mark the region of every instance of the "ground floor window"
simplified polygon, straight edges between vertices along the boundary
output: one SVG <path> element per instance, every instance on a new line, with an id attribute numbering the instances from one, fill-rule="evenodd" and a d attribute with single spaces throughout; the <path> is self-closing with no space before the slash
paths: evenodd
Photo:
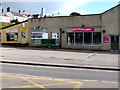
<path id="1" fill-rule="evenodd" d="M 101 44 L 101 32 L 93 32 L 93 43 L 94 45 L 98 45 Z"/>
<path id="2" fill-rule="evenodd" d="M 81 32 L 77 32 L 79 33 L 75 33 L 75 44 L 78 45 L 82 45 L 83 43 L 83 33 Z"/>
<path id="3" fill-rule="evenodd" d="M 32 38 L 42 38 L 43 34 L 41 33 L 32 33 Z"/>
<path id="4" fill-rule="evenodd" d="M 68 45 L 73 45 L 74 43 L 74 33 L 67 33 L 67 39 Z"/>
<path id="5" fill-rule="evenodd" d="M 68 33 L 67 34 L 67 44 L 70 45 L 100 45 L 101 43 L 101 32 L 70 32 Z"/>
<path id="6" fill-rule="evenodd" d="M 6 33 L 6 37 L 7 41 L 17 41 L 18 39 L 18 33 Z"/>
<path id="7" fill-rule="evenodd" d="M 90 32 L 84 32 L 84 44 L 87 45 L 92 44 L 92 33 Z"/>

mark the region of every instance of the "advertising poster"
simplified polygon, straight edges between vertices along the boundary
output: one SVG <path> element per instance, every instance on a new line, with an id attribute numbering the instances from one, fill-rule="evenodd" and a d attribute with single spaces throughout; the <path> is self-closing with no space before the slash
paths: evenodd
<path id="1" fill-rule="evenodd" d="M 21 42 L 22 44 L 26 44 L 26 32 L 21 32 Z"/>
<path id="2" fill-rule="evenodd" d="M 104 36 L 103 39 L 104 44 L 105 43 L 109 43 L 109 36 Z"/>

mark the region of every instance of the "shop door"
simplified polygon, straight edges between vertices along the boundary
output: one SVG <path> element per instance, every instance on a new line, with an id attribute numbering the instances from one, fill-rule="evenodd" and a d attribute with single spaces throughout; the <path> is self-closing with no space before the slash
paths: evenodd
<path id="1" fill-rule="evenodd" d="M 111 36 L 111 50 L 119 50 L 119 36 Z"/>

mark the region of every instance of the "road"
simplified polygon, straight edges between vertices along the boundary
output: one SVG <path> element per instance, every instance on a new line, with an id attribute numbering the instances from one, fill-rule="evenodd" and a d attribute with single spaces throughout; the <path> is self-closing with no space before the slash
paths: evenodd
<path id="1" fill-rule="evenodd" d="M 40 66 L 25 65 L 9 64 L 2 64 L 2 72 L 5 73 L 23 74 L 28 75 L 40 76 L 45 77 L 55 78 L 64 79 L 80 80 L 90 80 L 105 81 L 114 82 L 118 82 L 118 73 L 117 71 L 113 71 L 97 70 L 82 69 L 72 68 L 66 68 L 56 67 Z"/>

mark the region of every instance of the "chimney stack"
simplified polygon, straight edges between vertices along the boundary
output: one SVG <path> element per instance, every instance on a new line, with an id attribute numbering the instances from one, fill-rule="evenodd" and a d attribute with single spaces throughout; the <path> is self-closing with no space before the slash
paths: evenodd
<path id="1" fill-rule="evenodd" d="M 41 8 L 41 17 L 43 17 L 45 13 L 45 8 Z"/>
<path id="2" fill-rule="evenodd" d="M 25 10 L 22 12 L 25 13 Z"/>
<path id="3" fill-rule="evenodd" d="M 19 10 L 19 13 L 21 13 L 21 10 Z"/>
<path id="4" fill-rule="evenodd" d="M 11 8 L 9 6 L 7 9 L 7 12 L 10 12 L 11 10 Z"/>
<path id="5" fill-rule="evenodd" d="M 4 9 L 2 9 L 2 13 L 4 13 Z"/>

